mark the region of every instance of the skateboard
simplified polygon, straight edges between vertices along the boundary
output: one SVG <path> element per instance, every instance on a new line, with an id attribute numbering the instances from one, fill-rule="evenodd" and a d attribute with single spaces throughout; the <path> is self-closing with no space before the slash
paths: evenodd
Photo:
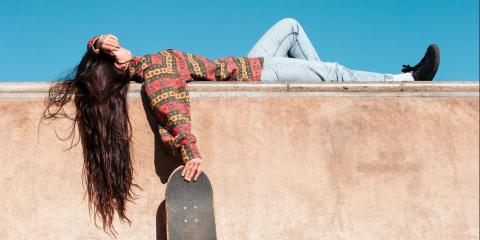
<path id="1" fill-rule="evenodd" d="M 184 166 L 180 166 L 171 174 L 167 182 L 165 203 L 166 213 L 167 240 L 216 240 L 216 232 L 213 202 L 212 186 L 206 174 L 202 172 L 197 181 L 192 181 L 188 182 L 181 176 Z"/>

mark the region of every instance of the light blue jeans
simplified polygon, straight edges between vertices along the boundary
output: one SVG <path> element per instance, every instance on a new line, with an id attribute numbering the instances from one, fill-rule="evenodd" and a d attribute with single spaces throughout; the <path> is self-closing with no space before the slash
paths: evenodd
<path id="1" fill-rule="evenodd" d="M 259 40 L 246 56 L 251 57 L 264 57 L 264 63 L 261 77 L 261 81 L 270 82 L 291 82 L 334 81 L 391 81 L 393 78 L 392 74 L 379 73 L 351 70 L 335 62 L 322 62 L 302 27 L 295 19 L 289 18 L 285 18 L 273 25 Z"/>

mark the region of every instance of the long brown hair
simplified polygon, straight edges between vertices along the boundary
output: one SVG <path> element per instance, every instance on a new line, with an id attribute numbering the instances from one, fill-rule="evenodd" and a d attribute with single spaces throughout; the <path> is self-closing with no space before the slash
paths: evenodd
<path id="1" fill-rule="evenodd" d="M 116 231 L 112 224 L 115 210 L 122 221 L 126 221 L 131 225 L 131 221 L 126 215 L 126 202 L 135 200 L 131 186 L 141 187 L 133 183 L 133 170 L 130 147 L 132 131 L 127 109 L 127 95 L 130 78 L 128 74 L 117 72 L 114 66 L 114 58 L 102 52 L 98 55 L 89 48 L 78 65 L 65 77 L 53 83 L 45 100 L 45 109 L 41 120 L 48 119 L 68 118 L 73 121 L 72 133 L 68 136 L 74 136 L 75 125 L 78 124 L 83 153 L 83 159 L 82 182 L 88 194 L 90 216 L 93 208 L 95 226 L 97 216 L 101 217 L 103 230 L 108 234 L 107 229 L 115 236 Z M 73 118 L 68 116 L 62 108 L 73 99 L 76 113 Z"/>

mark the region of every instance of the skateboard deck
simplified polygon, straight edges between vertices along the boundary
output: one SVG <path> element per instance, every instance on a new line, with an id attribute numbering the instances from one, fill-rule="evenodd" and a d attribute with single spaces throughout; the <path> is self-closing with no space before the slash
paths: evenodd
<path id="1" fill-rule="evenodd" d="M 206 174 L 202 172 L 197 181 L 193 181 L 187 182 L 181 175 L 184 166 L 180 166 L 169 177 L 166 189 L 166 198 L 165 202 L 166 214 L 167 240 L 216 240 L 216 232 L 213 202 L 212 186 Z"/>

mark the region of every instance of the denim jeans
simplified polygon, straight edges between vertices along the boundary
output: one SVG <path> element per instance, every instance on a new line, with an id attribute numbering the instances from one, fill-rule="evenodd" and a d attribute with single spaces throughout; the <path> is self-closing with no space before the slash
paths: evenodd
<path id="1" fill-rule="evenodd" d="M 285 18 L 273 25 L 259 40 L 246 56 L 251 57 L 264 57 L 264 63 L 261 77 L 261 81 L 272 82 L 291 82 L 334 81 L 389 81 L 393 80 L 392 74 L 379 73 L 351 70 L 335 62 L 322 62 L 302 27 L 295 19 L 289 18 Z"/>

